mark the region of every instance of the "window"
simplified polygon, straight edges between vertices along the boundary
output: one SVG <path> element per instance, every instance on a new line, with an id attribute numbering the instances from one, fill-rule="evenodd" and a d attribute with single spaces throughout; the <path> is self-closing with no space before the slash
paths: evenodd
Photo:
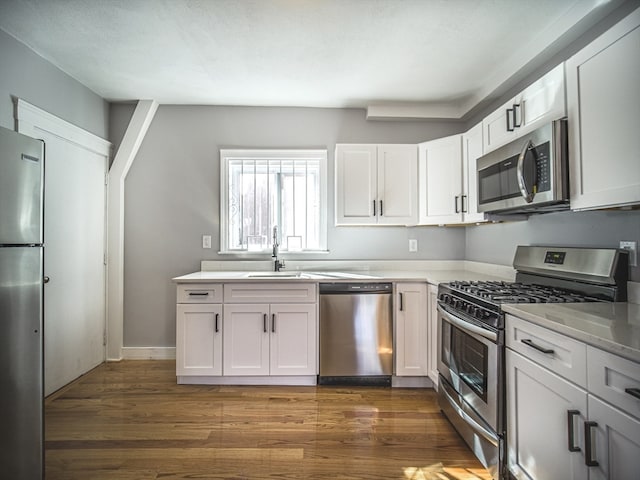
<path id="1" fill-rule="evenodd" d="M 276 226 L 281 251 L 326 251 L 326 174 L 327 150 L 221 150 L 221 223 L 220 227 L 221 251 L 228 253 L 251 252 L 270 252 L 273 245 L 273 231 Z"/>

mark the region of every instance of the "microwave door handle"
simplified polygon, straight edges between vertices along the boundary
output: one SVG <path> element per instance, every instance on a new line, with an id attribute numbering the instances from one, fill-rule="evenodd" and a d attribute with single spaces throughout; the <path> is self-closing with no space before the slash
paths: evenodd
<path id="1" fill-rule="evenodd" d="M 532 140 L 528 140 L 523 147 L 521 152 L 518 158 L 517 169 L 517 177 L 519 189 L 523 198 L 524 198 L 527 203 L 532 203 L 535 193 L 528 190 L 524 176 L 524 164 L 527 152 L 534 147 Z"/>

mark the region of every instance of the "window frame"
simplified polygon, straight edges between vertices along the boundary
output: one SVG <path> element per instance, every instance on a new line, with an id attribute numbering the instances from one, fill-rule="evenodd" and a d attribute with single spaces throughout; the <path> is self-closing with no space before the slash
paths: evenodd
<path id="1" fill-rule="evenodd" d="M 288 160 L 302 159 L 309 160 L 318 160 L 320 168 L 320 188 L 319 235 L 320 249 L 314 250 L 305 249 L 297 251 L 280 250 L 282 254 L 295 255 L 313 253 L 328 253 L 327 238 L 327 213 L 328 209 L 327 198 L 327 149 L 220 149 L 220 188 L 219 192 L 220 206 L 220 222 L 219 226 L 220 248 L 219 254 L 231 254 L 244 256 L 255 255 L 263 255 L 269 253 L 265 250 L 261 251 L 250 251 L 246 249 L 230 249 L 228 243 L 228 228 L 229 224 L 228 209 L 229 163 L 233 160 L 255 159 L 266 160 L 273 160 L 277 159 Z"/>

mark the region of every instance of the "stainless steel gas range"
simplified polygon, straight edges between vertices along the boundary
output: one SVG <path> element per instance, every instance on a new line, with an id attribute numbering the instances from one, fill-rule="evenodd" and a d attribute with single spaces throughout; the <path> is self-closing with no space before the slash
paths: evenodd
<path id="1" fill-rule="evenodd" d="M 626 252 L 609 249 L 518 246 L 513 264 L 517 272 L 515 282 L 477 282 L 457 281 L 440 285 L 438 291 L 438 336 L 439 404 L 441 409 L 478 458 L 496 479 L 507 479 L 506 454 L 505 361 L 504 330 L 504 315 L 501 309 L 502 304 L 525 303 L 553 303 L 611 301 L 626 301 L 628 258 Z M 531 348 L 539 347 L 532 343 Z"/>

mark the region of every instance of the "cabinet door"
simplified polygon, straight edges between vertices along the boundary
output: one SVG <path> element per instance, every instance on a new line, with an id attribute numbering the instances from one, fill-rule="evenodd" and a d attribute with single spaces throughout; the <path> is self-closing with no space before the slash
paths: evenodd
<path id="1" fill-rule="evenodd" d="M 428 306 L 429 310 L 428 327 L 428 375 L 436 387 L 439 381 L 438 374 L 438 347 L 439 339 L 438 330 L 437 295 L 438 288 L 437 285 L 429 285 L 428 290 Z"/>
<path id="2" fill-rule="evenodd" d="M 512 99 L 483 119 L 482 123 L 483 127 L 483 150 L 485 154 L 490 152 L 516 138 L 516 130 L 514 126 L 514 111 L 516 100 Z"/>
<path id="3" fill-rule="evenodd" d="M 202 375 L 222 375 L 222 304 L 178 304 L 176 322 L 176 372 L 177 376 Z"/>
<path id="4" fill-rule="evenodd" d="M 589 421 L 593 423 L 590 429 L 590 433 L 595 439 L 592 443 L 591 459 L 596 461 L 599 465 L 589 466 L 589 480 L 637 480 L 640 469 L 640 421 L 622 412 L 589 394 L 588 406 L 589 410 Z"/>
<path id="5" fill-rule="evenodd" d="M 417 178 L 418 170 L 417 145 L 380 145 L 378 149 L 378 196 L 377 223 L 388 225 L 415 225 L 418 220 L 418 182 Z"/>
<path id="6" fill-rule="evenodd" d="M 629 205 L 640 203 L 640 166 L 637 137 L 640 130 L 640 37 L 640 8 L 613 27 L 567 61 L 567 92 L 568 98 L 571 208 L 577 210 Z"/>
<path id="7" fill-rule="evenodd" d="M 556 480 L 560 479 L 573 480 L 585 480 L 588 474 L 584 456 L 584 442 L 581 433 L 587 410 L 587 393 L 583 390 L 507 348 L 506 358 L 507 366 L 507 401 L 508 461 L 509 469 L 517 479 Z M 569 410 L 579 412 L 573 417 L 573 428 L 571 433 L 568 424 Z M 569 443 L 581 448 L 580 451 L 569 451 Z"/>
<path id="8" fill-rule="evenodd" d="M 524 90 L 516 99 L 515 103 L 519 105 L 516 109 L 516 122 L 521 126 L 516 128 L 516 134 L 520 136 L 534 130 L 543 124 L 564 117 L 566 113 L 565 80 L 564 64 L 560 64 Z"/>
<path id="9" fill-rule="evenodd" d="M 225 376 L 230 375 L 269 375 L 269 306 L 262 304 L 224 304 L 223 331 L 223 372 Z"/>
<path id="10" fill-rule="evenodd" d="M 316 304 L 281 304 L 271 306 L 270 330 L 271 334 L 270 343 L 270 375 L 317 375 L 317 325 Z"/>
<path id="11" fill-rule="evenodd" d="M 463 157 L 463 190 L 461 202 L 461 207 L 463 214 L 463 223 L 470 223 L 485 222 L 485 214 L 478 212 L 477 177 L 477 158 L 483 155 L 483 137 L 482 124 L 478 124 L 466 133 L 462 135 Z"/>
<path id="12" fill-rule="evenodd" d="M 426 283 L 402 283 L 397 285 L 396 292 L 395 314 L 396 326 L 395 332 L 396 338 L 395 346 L 396 376 L 426 376 L 428 372 L 428 334 L 427 330 L 428 326 L 427 293 Z"/>
<path id="13" fill-rule="evenodd" d="M 373 205 L 377 200 L 377 145 L 342 145 L 336 145 L 335 158 L 336 191 L 335 196 L 335 225 L 375 224 L 377 220 L 377 205 Z"/>
<path id="14" fill-rule="evenodd" d="M 419 144 L 420 195 L 420 224 L 433 225 L 453 223 L 458 223 L 462 222 L 461 203 L 462 179 L 462 144 L 461 135 L 455 135 Z"/>

